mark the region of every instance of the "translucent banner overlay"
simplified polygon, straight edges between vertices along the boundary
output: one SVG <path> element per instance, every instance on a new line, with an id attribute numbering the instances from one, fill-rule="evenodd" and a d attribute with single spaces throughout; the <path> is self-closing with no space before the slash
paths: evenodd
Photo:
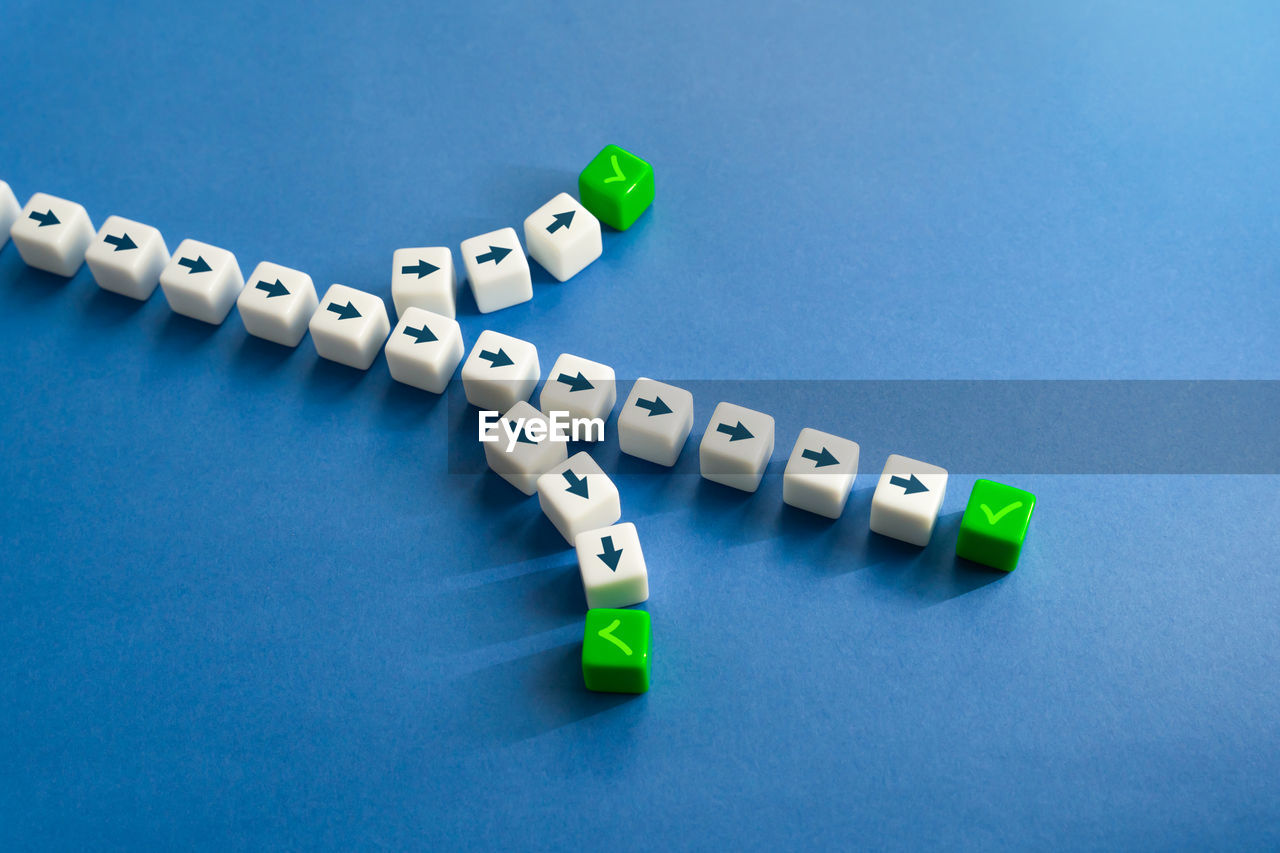
<path id="1" fill-rule="evenodd" d="M 918 381 L 660 380 L 692 392 L 695 405 L 694 429 L 674 470 L 678 473 L 697 473 L 698 444 L 717 403 L 726 401 L 767 413 L 775 418 L 775 443 L 771 467 L 784 465 L 801 428 L 810 427 L 850 439 L 861 444 L 861 471 L 877 470 L 889 453 L 899 453 L 943 466 L 954 474 L 1280 474 L 1280 380 L 922 380 Z M 447 464 L 451 474 L 477 474 L 487 469 L 477 432 L 478 409 L 467 404 L 460 383 L 453 382 L 448 392 L 450 432 Z M 665 474 L 672 470 L 618 454 L 616 420 L 631 389 L 632 380 L 617 381 L 618 400 L 606 427 L 606 440 L 598 445 L 571 443 L 570 452 L 587 449 L 608 472 L 612 461 L 626 474 Z M 538 391 L 529 400 L 537 406 Z"/>

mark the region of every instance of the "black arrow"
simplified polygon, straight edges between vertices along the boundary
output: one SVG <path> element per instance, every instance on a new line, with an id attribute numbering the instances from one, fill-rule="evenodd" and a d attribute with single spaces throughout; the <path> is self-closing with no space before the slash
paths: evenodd
<path id="1" fill-rule="evenodd" d="M 438 339 L 424 323 L 420 329 L 416 329 L 407 326 L 403 329 L 404 334 L 408 335 L 414 338 L 416 343 L 420 343 L 437 341 Z"/>
<path id="2" fill-rule="evenodd" d="M 183 258 L 179 259 L 178 264 L 187 268 L 189 274 L 206 272 L 212 269 L 201 256 L 194 260 Z"/>
<path id="3" fill-rule="evenodd" d="M 327 310 L 332 312 L 338 315 L 338 319 L 342 320 L 361 317 L 361 315 L 349 299 L 345 307 L 333 302 L 326 306 Z"/>
<path id="4" fill-rule="evenodd" d="M 587 479 L 584 477 L 578 477 L 572 470 L 567 470 L 562 474 L 569 485 L 566 491 L 585 499 L 588 498 L 588 490 Z"/>
<path id="5" fill-rule="evenodd" d="M 603 553 L 596 555 L 615 573 L 624 549 L 614 549 L 613 541 L 611 536 L 606 536 L 601 539 Z"/>
<path id="6" fill-rule="evenodd" d="M 528 428 L 520 430 L 517 434 L 516 441 L 520 443 L 537 444 L 537 442 L 528 435 Z"/>
<path id="7" fill-rule="evenodd" d="M 803 450 L 801 454 L 803 458 L 809 459 L 815 461 L 815 467 L 821 467 L 838 464 L 837 458 L 832 455 L 827 448 L 823 447 L 820 452 L 807 449 Z"/>
<path id="8" fill-rule="evenodd" d="M 726 424 L 719 424 L 716 431 L 729 435 L 731 442 L 739 440 L 754 438 L 753 434 L 743 425 L 739 420 L 735 426 L 730 426 Z"/>
<path id="9" fill-rule="evenodd" d="M 575 377 L 568 374 L 562 373 L 557 376 L 556 381 L 560 383 L 568 385 L 570 392 L 574 392 L 584 390 L 591 390 L 594 386 L 586 378 L 583 374 L 579 371 Z"/>
<path id="10" fill-rule="evenodd" d="M 136 244 L 127 233 L 119 237 L 107 234 L 104 238 L 104 242 L 115 246 L 114 252 L 129 250 L 137 248 Z"/>
<path id="11" fill-rule="evenodd" d="M 514 363 L 501 347 L 496 353 L 482 350 L 479 355 L 479 358 L 490 362 L 490 367 L 494 368 L 512 365 Z"/>
<path id="12" fill-rule="evenodd" d="M 648 417 L 665 414 L 673 412 L 666 403 L 661 400 L 660 396 L 655 396 L 654 400 L 636 399 L 636 406 L 648 410 Z"/>
<path id="13" fill-rule="evenodd" d="M 271 283 L 264 281 L 260 281 L 256 283 L 255 288 L 267 292 L 267 298 L 271 298 L 279 296 L 289 295 L 289 291 L 285 285 L 278 279 Z"/>
<path id="14" fill-rule="evenodd" d="M 42 227 L 60 224 L 60 220 L 56 216 L 51 209 L 43 214 L 33 211 L 29 215 L 30 218 L 40 223 L 38 227 Z"/>
<path id="15" fill-rule="evenodd" d="M 546 228 L 549 233 L 554 233 L 561 228 L 569 228 L 573 219 L 575 211 L 572 210 L 554 215 L 553 223 Z"/>
<path id="16" fill-rule="evenodd" d="M 419 279 L 438 270 L 440 268 L 431 264 L 424 260 L 420 259 L 416 265 L 407 265 L 402 267 L 402 274 L 411 274 L 416 273 Z"/>
<path id="17" fill-rule="evenodd" d="M 490 245 L 489 252 L 476 256 L 476 263 L 483 263 L 491 261 L 496 265 L 502 261 L 512 250 L 509 248 L 497 247 Z"/>
<path id="18" fill-rule="evenodd" d="M 927 487 L 912 473 L 908 479 L 897 476 L 891 476 L 889 482 L 892 485 L 904 488 L 904 494 L 908 495 L 927 491 Z"/>

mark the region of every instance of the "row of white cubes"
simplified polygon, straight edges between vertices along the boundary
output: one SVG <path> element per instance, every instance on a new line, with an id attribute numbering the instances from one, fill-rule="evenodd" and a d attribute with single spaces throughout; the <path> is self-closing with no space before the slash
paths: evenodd
<path id="1" fill-rule="evenodd" d="M 565 442 L 545 439 L 557 432 L 551 414 L 561 415 L 560 427 L 575 420 L 608 422 L 618 398 L 613 368 L 572 354 L 561 354 L 548 374 L 535 408 L 527 401 L 542 377 L 536 346 L 531 343 L 487 329 L 481 333 L 462 367 L 461 378 L 467 401 L 483 411 L 504 413 L 488 430 L 484 448 L 489 467 L 527 495 L 538 489 L 539 478 L 565 461 Z M 641 376 L 635 382 L 618 413 L 616 424 L 619 448 L 625 453 L 668 468 L 676 463 L 693 429 L 695 400 L 688 390 Z M 748 492 L 757 491 L 774 450 L 776 422 L 767 414 L 724 401 L 717 403 L 699 443 L 699 468 L 703 478 Z M 783 499 L 786 504 L 832 519 L 842 515 L 858 471 L 860 448 L 855 441 L 811 428 L 801 429 L 783 473 Z M 873 531 L 922 547 L 929 543 L 945 493 L 948 475 L 944 468 L 894 453 L 887 460 L 872 498 L 870 525 Z M 518 434 L 526 440 L 510 441 L 507 437 Z"/>
<path id="2" fill-rule="evenodd" d="M 245 283 L 232 252 L 192 240 L 185 240 L 171 257 L 161 233 L 153 227 L 117 216 L 108 217 L 96 234 L 87 212 L 80 204 L 38 192 L 21 208 L 8 184 L 0 181 L 0 248 L 11 236 L 26 264 L 68 278 L 86 261 L 101 288 L 140 300 L 148 299 L 158 283 L 174 311 L 211 323 L 221 323 L 244 289 Z M 525 241 L 530 255 L 561 282 L 577 274 L 602 254 L 601 225 L 576 199 L 562 192 L 525 219 Z M 478 309 L 485 314 L 532 299 L 531 271 L 514 228 L 504 228 L 463 241 L 459 251 Z M 393 256 L 392 295 L 398 314 L 417 306 L 454 318 L 458 275 L 448 246 L 398 249 Z M 274 300 L 263 337 L 296 346 L 316 299 L 309 277 L 303 286 L 298 272 L 264 263 L 250 276 L 250 300 Z M 282 299 L 296 289 L 312 294 L 293 300 Z"/>

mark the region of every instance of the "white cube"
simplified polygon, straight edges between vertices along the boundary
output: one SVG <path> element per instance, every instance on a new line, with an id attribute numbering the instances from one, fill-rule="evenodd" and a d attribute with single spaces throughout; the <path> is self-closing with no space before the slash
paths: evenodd
<path id="1" fill-rule="evenodd" d="M 526 401 L 519 401 L 492 425 L 482 440 L 487 463 L 489 468 L 527 496 L 535 492 L 538 478 L 567 459 L 567 444 L 550 438 L 547 418 Z"/>
<path id="2" fill-rule="evenodd" d="M 540 378 L 540 367 L 536 347 L 528 342 L 489 330 L 483 330 L 479 336 L 461 370 L 461 377 L 466 398 L 471 404 L 483 410 L 502 412 L 508 410 L 518 402 L 527 400 Z"/>
<path id="3" fill-rule="evenodd" d="M 393 254 L 392 287 L 392 298 L 397 315 L 402 317 L 409 308 L 417 307 L 451 319 L 456 316 L 456 292 L 457 278 L 451 251 L 448 247 L 401 248 Z"/>
<path id="4" fill-rule="evenodd" d="M 583 532 L 576 535 L 574 543 L 588 609 L 626 607 L 646 601 L 649 595 L 646 566 L 634 523 L 624 523 Z"/>
<path id="5" fill-rule="evenodd" d="M 309 323 L 319 304 L 313 281 L 307 273 L 268 262 L 261 262 L 255 269 L 237 300 L 237 308 L 247 331 L 252 335 L 288 347 L 296 347 L 306 333 Z"/>
<path id="6" fill-rule="evenodd" d="M 859 455 L 859 445 L 852 441 L 810 428 L 804 428 L 798 437 L 783 474 L 783 500 L 788 505 L 830 518 L 837 518 L 842 514 L 856 477 Z"/>
<path id="7" fill-rule="evenodd" d="M 636 381 L 618 416 L 617 427 L 620 450 L 629 455 L 669 467 L 675 465 L 692 429 L 694 416 L 693 396 L 690 391 L 642 377 Z"/>
<path id="8" fill-rule="evenodd" d="M 72 277 L 83 263 L 86 251 L 94 237 L 94 230 L 88 214 L 81 205 L 43 193 L 37 193 L 30 198 L 9 231 L 23 261 L 29 266 L 65 277 Z"/>
<path id="9" fill-rule="evenodd" d="M 601 224 L 583 205 L 567 193 L 561 193 L 528 217 L 524 223 L 525 242 L 529 255 L 562 283 L 578 273 L 602 254 Z"/>
<path id="10" fill-rule="evenodd" d="M 464 240 L 461 244 L 461 255 L 478 309 L 483 313 L 488 313 L 530 300 L 532 296 L 531 275 L 527 260 L 514 229 L 508 227 Z"/>
<path id="11" fill-rule="evenodd" d="M 318 354 L 322 357 L 361 370 L 367 370 L 375 359 L 390 331 L 390 324 L 384 301 L 376 295 L 338 284 L 332 284 L 310 319 L 309 329 Z"/>
<path id="12" fill-rule="evenodd" d="M 21 213 L 21 207 L 8 184 L 0 180 L 0 248 L 4 247 L 8 242 L 11 229 Z"/>
<path id="13" fill-rule="evenodd" d="M 109 216 L 86 252 L 85 259 L 99 288 L 139 300 L 146 300 L 152 295 L 159 281 L 159 277 L 170 257 L 162 236 L 156 228 L 116 216 Z"/>
<path id="14" fill-rule="evenodd" d="M 597 418 L 607 422 L 616 401 L 616 384 L 614 370 L 606 365 L 568 354 L 561 354 L 549 372 L 539 398 L 539 407 L 544 413 L 565 412 L 572 418 Z"/>
<path id="15" fill-rule="evenodd" d="M 760 483 L 774 446 L 774 420 L 771 416 L 723 401 L 715 409 L 701 441 L 699 450 L 701 475 L 706 479 L 749 492 L 754 492 Z"/>
<path id="16" fill-rule="evenodd" d="M 389 370 L 393 378 L 402 383 L 436 394 L 443 393 L 463 356 L 463 341 L 459 324 L 452 318 L 416 307 L 409 307 L 404 310 L 384 349 Z"/>
<path id="17" fill-rule="evenodd" d="M 945 495 L 948 476 L 947 471 L 943 468 L 896 454 L 889 456 L 872 497 L 870 516 L 870 528 L 873 532 L 922 547 L 928 544 Z"/>
<path id="18" fill-rule="evenodd" d="M 581 532 L 606 526 L 618 521 L 621 515 L 620 498 L 615 485 L 587 452 L 579 452 L 541 475 L 536 483 L 541 508 L 548 518 L 569 544 L 574 544 L 575 537 Z"/>
<path id="19" fill-rule="evenodd" d="M 234 255 L 229 251 L 187 238 L 178 247 L 160 275 L 160 286 L 171 309 L 176 313 L 216 325 L 223 322 L 243 287 L 243 277 Z"/>

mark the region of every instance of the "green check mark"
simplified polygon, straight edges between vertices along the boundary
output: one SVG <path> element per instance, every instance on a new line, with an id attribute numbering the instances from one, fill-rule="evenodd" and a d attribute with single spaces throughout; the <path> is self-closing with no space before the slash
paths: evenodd
<path id="1" fill-rule="evenodd" d="M 616 646 L 627 656 L 631 656 L 633 653 L 631 648 L 620 639 L 614 636 L 612 632 L 619 627 L 621 623 L 619 619 L 614 619 L 606 628 L 602 629 L 598 632 L 598 636 L 612 643 Z"/>
<path id="2" fill-rule="evenodd" d="M 994 513 L 985 503 L 979 506 L 985 515 L 989 523 L 994 526 L 1005 516 L 1009 513 L 1019 508 L 1023 505 L 1022 501 L 1017 501 L 1004 507 L 998 512 Z"/>
<path id="3" fill-rule="evenodd" d="M 601 182 L 606 184 L 625 180 L 625 176 L 620 168 L 617 155 L 611 155 L 610 160 L 614 172 L 614 176 L 605 179 Z"/>

